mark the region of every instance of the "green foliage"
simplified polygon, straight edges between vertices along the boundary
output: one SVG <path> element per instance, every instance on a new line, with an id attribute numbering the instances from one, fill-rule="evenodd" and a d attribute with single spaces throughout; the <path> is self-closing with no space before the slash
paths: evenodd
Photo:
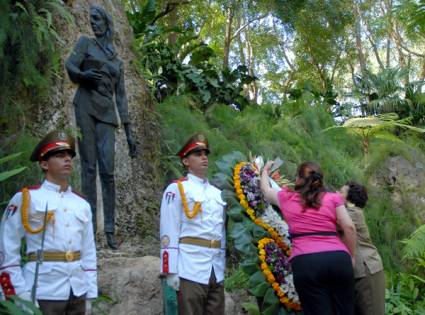
<path id="1" fill-rule="evenodd" d="M 154 91 L 154 95 L 158 101 L 162 101 L 169 95 L 191 94 L 200 108 L 204 111 L 210 106 L 215 103 L 233 104 L 242 109 L 250 103 L 243 94 L 243 87 L 256 79 L 249 75 L 247 67 L 239 66 L 232 70 L 221 70 L 210 60 L 216 56 L 214 50 L 199 39 L 192 28 L 168 28 L 153 24 L 154 14 L 156 8 L 155 1 L 148 1 L 141 11 L 127 11 L 129 19 L 137 35 L 135 47 L 139 57 L 138 64 L 141 72 L 151 85 Z M 168 45 L 166 41 L 168 35 L 173 32 L 179 34 L 176 44 Z M 150 12 L 141 18 L 142 12 Z"/>
<path id="2" fill-rule="evenodd" d="M 239 268 L 232 270 L 225 278 L 224 285 L 225 289 L 227 292 L 231 292 L 235 290 L 246 289 L 248 288 L 248 284 L 249 278 L 245 272 L 240 268 Z"/>
<path id="3" fill-rule="evenodd" d="M 363 149 L 363 153 L 366 155 L 369 151 L 369 145 L 372 138 L 378 138 L 382 140 L 392 141 L 398 144 L 403 144 L 403 141 L 398 138 L 392 131 L 399 129 L 405 129 L 423 134 L 425 133 L 425 129 L 415 127 L 410 125 L 411 118 L 399 119 L 398 115 L 394 113 L 381 114 L 383 115 L 351 118 L 345 121 L 343 125 L 339 126 L 333 126 L 323 130 L 326 131 L 336 129 L 347 129 L 347 130 L 360 138 Z"/>
<path id="4" fill-rule="evenodd" d="M 38 184 L 38 182 L 34 179 L 43 177 L 36 163 L 31 163 L 28 158 L 38 140 L 36 139 L 25 132 L 22 132 L 11 137 L 0 146 L 0 156 L 4 156 L 0 160 L 0 177 L 9 174 L 9 175 L 15 173 L 12 177 L 8 177 L 5 181 L 0 181 L 0 194 L 2 197 L 0 200 L 0 213 L 2 213 L 3 208 L 8 201 L 18 190 L 24 186 Z M 20 153 L 10 154 L 10 152 L 18 152 Z"/>
<path id="5" fill-rule="evenodd" d="M 42 315 L 42 312 L 32 303 L 28 301 L 22 299 L 17 296 L 13 296 L 8 300 L 4 301 L 0 301 L 0 314 L 17 315 L 26 315 L 30 314 L 35 315 Z M 23 308 L 27 309 L 24 312 Z"/>
<path id="6" fill-rule="evenodd" d="M 16 101 L 18 94 L 20 99 L 27 97 L 34 105 L 46 93 L 52 78 L 59 65 L 59 56 L 56 50 L 56 46 L 61 40 L 55 30 L 53 21 L 55 15 L 66 20 L 70 20 L 70 15 L 57 0 L 18 1 L 4 0 L 0 5 L 0 102 L 2 106 L 0 112 L 0 130 L 3 132 L 16 132 L 16 125 L 10 121 L 17 122 L 9 118 L 24 114 L 27 115 L 31 105 L 20 108 Z M 17 110 L 22 110 L 19 114 Z"/>
<path id="7" fill-rule="evenodd" d="M 422 91 L 423 81 L 413 82 L 409 82 L 406 87 L 405 83 L 409 75 L 409 69 L 395 67 L 382 70 L 376 74 L 365 70 L 363 77 L 357 75 L 355 82 L 354 96 L 359 98 L 363 115 L 374 115 L 394 112 L 401 118 L 412 118 L 414 124 L 422 123 L 425 116 L 425 95 Z"/>
<path id="8" fill-rule="evenodd" d="M 9 178 L 20 173 L 26 169 L 26 167 L 20 167 L 10 170 L 0 172 L 0 182 L 4 181 Z M 22 152 L 14 154 L 13 154 L 0 159 L 0 165 L 15 158 L 19 157 L 22 153 Z"/>
<path id="9" fill-rule="evenodd" d="M 424 265 L 425 259 L 425 225 L 422 225 L 415 231 L 411 234 L 409 238 L 402 241 L 404 245 L 404 257 L 408 259 L 419 259 L 418 261 L 421 265 L 421 266 L 425 268 L 425 263 Z"/>
<path id="10" fill-rule="evenodd" d="M 424 314 L 425 310 L 425 280 L 414 275 L 406 273 L 398 273 L 391 278 L 390 285 L 386 292 L 386 314 L 391 315 L 417 315 Z"/>

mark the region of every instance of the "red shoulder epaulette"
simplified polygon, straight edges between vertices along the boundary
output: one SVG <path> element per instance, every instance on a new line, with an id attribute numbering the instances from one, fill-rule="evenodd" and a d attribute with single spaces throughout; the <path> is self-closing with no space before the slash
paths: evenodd
<path id="1" fill-rule="evenodd" d="M 182 182 L 188 180 L 188 178 L 187 177 L 183 177 L 178 179 L 177 179 L 172 182 L 175 183 Z"/>
<path id="2" fill-rule="evenodd" d="M 2 272 L 0 276 L 0 284 L 2 288 L 4 294 L 7 300 L 10 296 L 16 295 L 16 293 L 12 283 L 10 277 L 9 273 L 5 272 Z"/>
<path id="3" fill-rule="evenodd" d="M 86 196 L 85 196 L 78 192 L 74 190 L 72 190 L 73 193 L 85 200 L 86 200 Z"/>
<path id="4" fill-rule="evenodd" d="M 42 186 L 40 185 L 35 185 L 31 186 L 28 186 L 24 187 L 17 192 L 22 192 L 22 189 L 27 188 L 29 190 L 36 190 L 40 188 Z"/>

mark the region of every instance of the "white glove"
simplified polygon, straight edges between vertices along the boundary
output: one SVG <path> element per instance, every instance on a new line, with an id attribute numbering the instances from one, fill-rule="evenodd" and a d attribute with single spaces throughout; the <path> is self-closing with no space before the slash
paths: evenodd
<path id="1" fill-rule="evenodd" d="M 86 299 L 85 302 L 85 315 L 91 315 L 92 313 L 92 299 Z"/>
<path id="2" fill-rule="evenodd" d="M 180 280 L 177 274 L 167 274 L 166 279 L 167 285 L 174 289 L 174 290 L 178 291 L 179 289 L 180 284 Z"/>
<path id="3" fill-rule="evenodd" d="M 31 297 L 31 293 L 30 291 L 26 291 L 22 293 L 17 296 L 21 299 L 32 303 Z M 21 303 L 18 301 L 16 301 L 16 305 L 26 313 L 31 314 L 33 314 L 33 310 L 32 312 L 25 304 Z M 34 304 L 38 309 L 39 307 L 39 305 L 36 299 Z"/>

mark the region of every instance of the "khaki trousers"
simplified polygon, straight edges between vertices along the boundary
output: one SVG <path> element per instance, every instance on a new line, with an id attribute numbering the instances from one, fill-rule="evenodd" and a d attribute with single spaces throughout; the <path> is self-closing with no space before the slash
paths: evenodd
<path id="1" fill-rule="evenodd" d="M 385 274 L 383 270 L 372 275 L 367 270 L 368 274 L 364 277 L 355 279 L 355 315 L 385 315 Z"/>
<path id="2" fill-rule="evenodd" d="M 180 278 L 180 289 L 178 293 L 178 303 L 179 315 L 224 315 L 224 287 L 223 282 L 217 283 L 214 270 L 212 270 L 208 285 L 206 285 Z"/>
<path id="3" fill-rule="evenodd" d="M 83 296 L 77 297 L 73 295 L 72 291 L 68 300 L 38 300 L 39 306 L 41 311 L 43 315 L 85 315 L 85 293 Z"/>

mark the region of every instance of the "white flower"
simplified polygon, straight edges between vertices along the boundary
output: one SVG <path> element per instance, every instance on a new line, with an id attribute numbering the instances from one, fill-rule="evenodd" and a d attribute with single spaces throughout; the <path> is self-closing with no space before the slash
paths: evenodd
<path id="1" fill-rule="evenodd" d="M 290 245 L 289 234 L 289 228 L 287 224 L 276 212 L 272 207 L 273 206 L 270 206 L 265 209 L 263 215 L 262 213 L 261 219 L 267 224 L 274 228 L 277 232 L 282 238 L 282 239 L 286 244 Z"/>
<path id="2" fill-rule="evenodd" d="M 288 284 L 285 283 L 285 284 L 280 285 L 281 290 L 285 293 L 289 292 L 289 288 Z"/>

